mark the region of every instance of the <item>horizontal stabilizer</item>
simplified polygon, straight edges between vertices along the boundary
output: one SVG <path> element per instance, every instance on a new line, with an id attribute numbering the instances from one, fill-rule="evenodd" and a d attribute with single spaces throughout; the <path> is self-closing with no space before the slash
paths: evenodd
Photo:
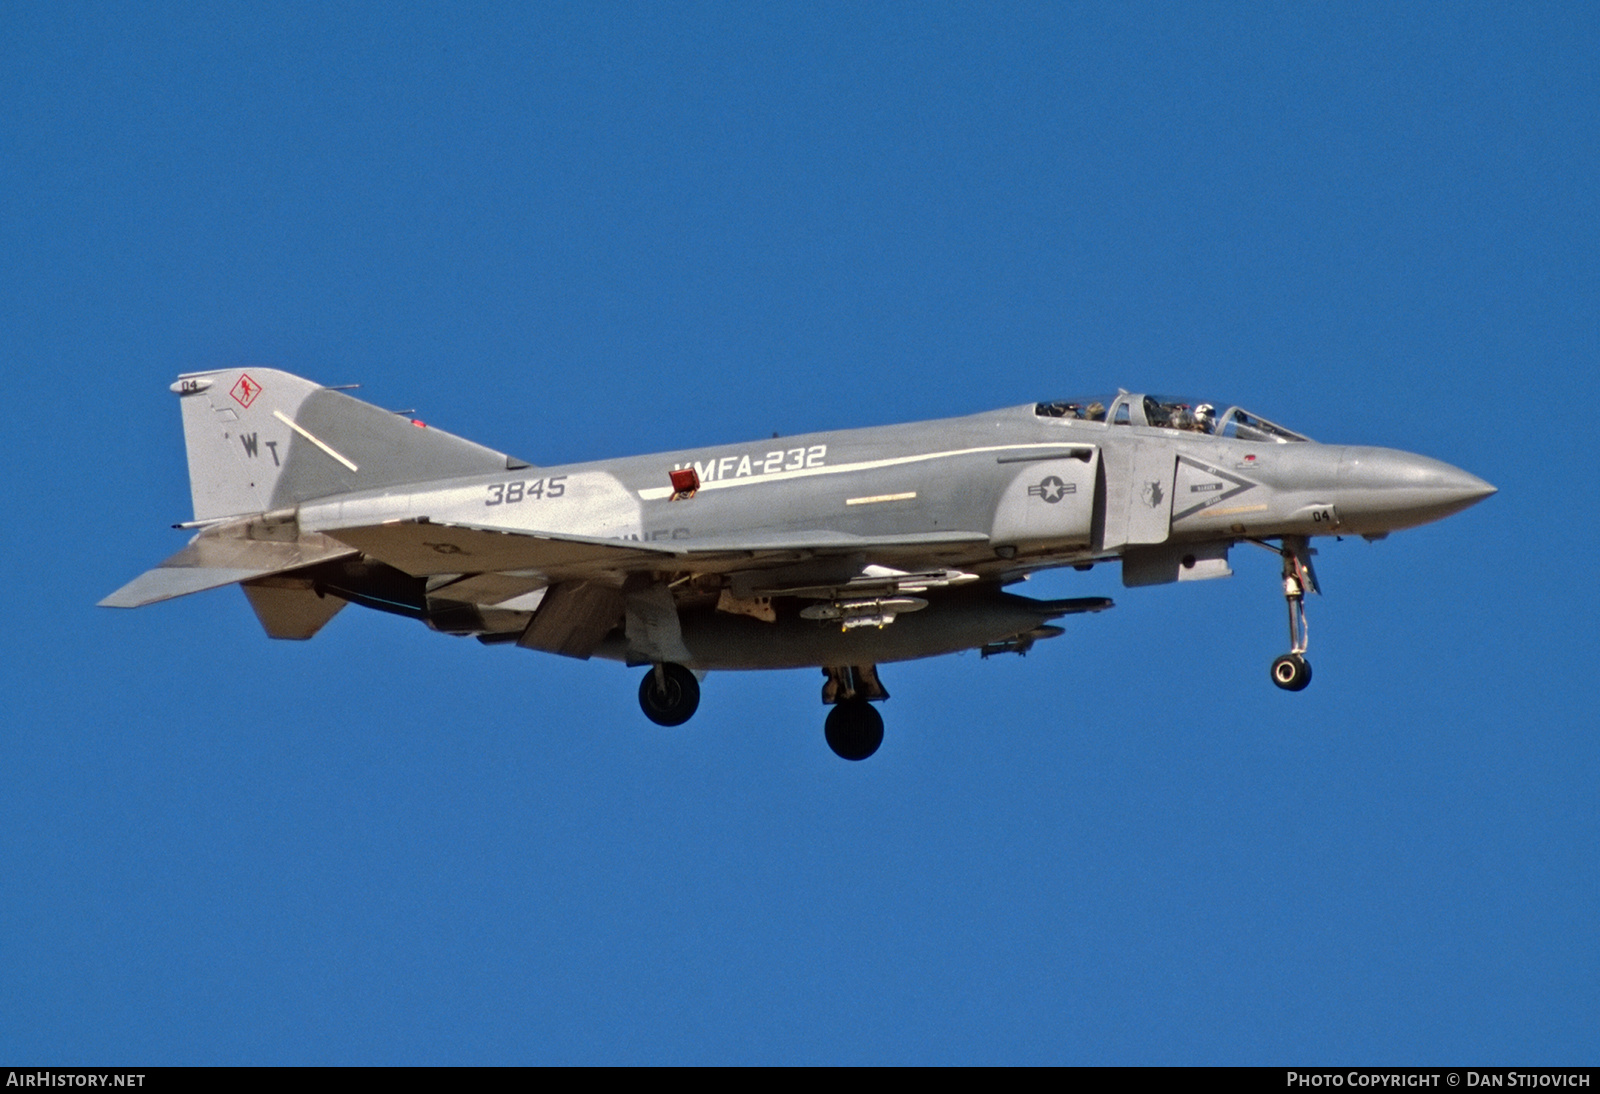
<path id="1" fill-rule="evenodd" d="M 356 553 L 350 547 L 313 533 L 292 541 L 244 539 L 243 530 L 235 526 L 221 531 L 208 530 L 156 568 L 146 572 L 99 602 L 99 606 L 133 608 Z"/>

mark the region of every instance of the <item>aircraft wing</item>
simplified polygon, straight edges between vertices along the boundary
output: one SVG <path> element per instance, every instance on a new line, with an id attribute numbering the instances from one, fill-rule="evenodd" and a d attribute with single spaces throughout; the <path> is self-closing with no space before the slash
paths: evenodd
<path id="1" fill-rule="evenodd" d="M 696 542 L 693 546 L 549 533 L 521 533 L 463 525 L 409 520 L 333 530 L 328 533 L 300 533 L 296 539 L 253 538 L 252 526 L 243 522 L 205 530 L 180 551 L 100 601 L 100 606 L 132 608 L 362 553 L 412 575 L 526 573 L 544 576 L 533 585 L 609 575 L 695 568 L 709 570 L 761 569 L 816 556 L 860 556 L 887 561 L 984 543 L 982 533 L 954 532 L 868 538 L 829 531 Z"/>
<path id="2" fill-rule="evenodd" d="M 536 571 L 554 578 L 581 578 L 603 572 L 645 572 L 693 568 L 717 570 L 760 566 L 820 555 L 861 554 L 877 557 L 928 553 L 987 541 L 982 533 L 952 532 L 867 538 L 832 532 L 785 534 L 683 543 L 623 540 L 541 532 L 513 532 L 466 525 L 416 521 L 398 521 L 329 531 L 328 535 L 371 557 L 413 575 Z"/>
<path id="3" fill-rule="evenodd" d="M 634 576 L 687 570 L 739 572 L 748 584 L 769 580 L 779 586 L 814 586 L 820 579 L 843 585 L 860 572 L 864 559 L 898 558 L 904 552 L 918 557 L 987 540 L 982 534 L 951 532 L 872 539 L 836 533 L 807 533 L 674 544 L 537 532 L 520 532 L 430 521 L 407 520 L 332 530 L 327 534 L 365 555 L 416 577 L 465 574 L 474 576 L 435 587 L 433 596 L 490 604 L 521 590 L 505 583 L 520 581 L 547 587 L 534 617 L 517 639 L 518 645 L 586 659 L 626 615 L 630 632 L 649 638 L 660 660 L 685 660 L 671 594 L 663 585 L 639 587 Z"/>

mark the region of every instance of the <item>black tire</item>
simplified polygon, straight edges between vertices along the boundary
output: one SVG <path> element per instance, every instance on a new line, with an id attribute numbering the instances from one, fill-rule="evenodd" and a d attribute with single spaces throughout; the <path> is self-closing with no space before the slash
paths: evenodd
<path id="1" fill-rule="evenodd" d="M 1279 657 L 1272 663 L 1271 674 L 1273 681 L 1279 688 L 1289 691 L 1301 691 L 1310 683 L 1312 675 L 1311 664 L 1300 655 L 1291 653 Z"/>
<path id="2" fill-rule="evenodd" d="M 662 668 L 665 679 L 664 687 L 658 687 L 654 668 L 647 672 L 640 685 L 639 700 L 642 711 L 655 724 L 668 727 L 678 726 L 688 721 L 696 711 L 700 700 L 699 682 L 691 672 L 682 666 L 672 663 L 664 663 Z"/>
<path id="3" fill-rule="evenodd" d="M 836 704 L 825 721 L 825 734 L 827 742 L 836 755 L 848 761 L 861 761 L 873 755 L 881 745 L 884 734 L 884 722 L 879 712 L 864 699 L 853 699 Z"/>

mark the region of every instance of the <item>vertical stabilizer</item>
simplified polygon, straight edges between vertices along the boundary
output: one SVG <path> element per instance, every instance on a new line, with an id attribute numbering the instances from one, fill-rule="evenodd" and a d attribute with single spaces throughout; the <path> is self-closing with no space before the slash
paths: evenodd
<path id="1" fill-rule="evenodd" d="M 270 369 L 248 369 L 184 375 L 171 387 L 180 397 L 195 520 L 202 521 L 267 511 L 288 455 L 288 428 L 273 415 L 275 410 L 292 420 L 317 384 Z"/>
<path id="2" fill-rule="evenodd" d="M 405 418 L 277 369 L 250 368 L 186 374 L 171 386 L 181 402 L 195 520 L 208 521 L 293 507 L 303 501 L 347 492 L 499 471 L 528 465 L 500 453 Z"/>

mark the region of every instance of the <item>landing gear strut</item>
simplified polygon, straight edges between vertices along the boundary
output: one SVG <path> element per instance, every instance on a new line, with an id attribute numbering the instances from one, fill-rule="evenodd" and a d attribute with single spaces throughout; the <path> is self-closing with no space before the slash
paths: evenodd
<path id="1" fill-rule="evenodd" d="M 1315 575 L 1311 566 L 1308 540 L 1302 536 L 1284 536 L 1279 553 L 1283 561 L 1283 588 L 1288 611 L 1289 632 L 1291 651 L 1275 659 L 1271 668 L 1272 681 L 1280 688 L 1289 691 L 1301 691 L 1310 683 L 1312 676 L 1311 664 L 1304 657 L 1309 641 L 1304 605 L 1305 591 L 1318 591 Z"/>
<path id="2" fill-rule="evenodd" d="M 852 761 L 864 760 L 874 754 L 882 743 L 884 732 L 883 718 L 868 700 L 885 700 L 890 696 L 879 680 L 875 665 L 827 667 L 823 671 L 828 678 L 823 688 L 823 703 L 834 704 L 825 721 L 825 737 L 831 749 L 841 758 Z"/>
<path id="3" fill-rule="evenodd" d="M 668 662 L 656 664 L 642 679 L 639 691 L 639 703 L 646 717 L 658 725 L 670 727 L 681 725 L 693 716 L 700 700 L 699 682 L 689 670 L 680 665 Z"/>

